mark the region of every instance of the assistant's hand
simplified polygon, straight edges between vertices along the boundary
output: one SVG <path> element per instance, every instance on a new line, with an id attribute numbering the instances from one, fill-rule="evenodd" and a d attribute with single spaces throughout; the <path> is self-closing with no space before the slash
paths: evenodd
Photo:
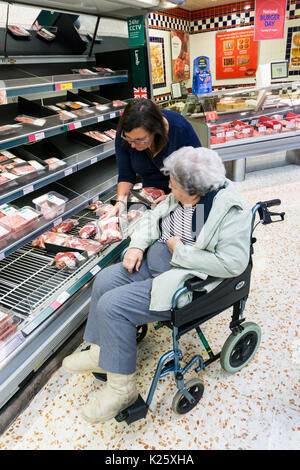
<path id="1" fill-rule="evenodd" d="M 167 243 L 166 241 L 170 253 L 173 254 L 174 249 L 177 243 L 181 241 L 180 237 L 176 236 L 175 236 L 168 238 Z"/>
<path id="2" fill-rule="evenodd" d="M 123 267 L 127 269 L 129 271 L 128 272 L 132 273 L 134 269 L 138 272 L 143 259 L 143 250 L 136 248 L 129 248 L 126 252 L 123 259 Z"/>
<path id="3" fill-rule="evenodd" d="M 122 202 L 116 202 L 116 204 L 108 211 L 103 215 L 100 218 L 100 220 L 102 220 L 117 216 L 117 217 L 121 215 L 126 209 L 126 204 Z"/>
<path id="4" fill-rule="evenodd" d="M 161 196 L 154 201 L 153 202 L 151 206 L 151 208 L 155 208 L 157 204 L 158 204 L 164 200 L 169 196 L 165 194 Z"/>

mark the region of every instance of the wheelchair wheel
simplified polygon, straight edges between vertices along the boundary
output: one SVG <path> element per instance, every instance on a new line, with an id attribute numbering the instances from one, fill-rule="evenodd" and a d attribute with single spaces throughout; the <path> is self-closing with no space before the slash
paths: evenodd
<path id="1" fill-rule="evenodd" d="M 186 383 L 185 387 L 195 400 L 195 403 L 191 404 L 183 394 L 180 390 L 175 395 L 172 402 L 172 409 L 176 415 L 182 415 L 187 413 L 193 409 L 198 403 L 202 397 L 204 390 L 204 385 L 202 381 L 198 378 L 194 378 Z"/>
<path id="2" fill-rule="evenodd" d="M 136 340 L 137 344 L 142 341 L 145 336 L 146 336 L 148 328 L 147 324 L 145 324 L 136 327 Z"/>
<path id="3" fill-rule="evenodd" d="M 220 357 L 221 367 L 227 372 L 234 373 L 242 369 L 242 368 L 251 361 L 259 346 L 261 338 L 261 330 L 259 326 L 252 322 L 246 322 L 243 326 L 243 330 L 236 335 L 231 334 L 224 343 Z"/>

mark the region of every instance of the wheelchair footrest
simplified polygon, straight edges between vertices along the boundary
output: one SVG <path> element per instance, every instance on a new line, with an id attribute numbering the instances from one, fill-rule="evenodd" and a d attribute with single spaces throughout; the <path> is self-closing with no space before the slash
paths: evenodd
<path id="1" fill-rule="evenodd" d="M 117 422 L 125 421 L 128 425 L 140 419 L 145 418 L 148 411 L 148 407 L 142 397 L 139 395 L 137 399 L 132 405 L 125 409 L 120 412 L 115 418 Z"/>
<path id="2" fill-rule="evenodd" d="M 96 379 L 100 381 L 105 382 L 107 381 L 107 374 L 103 373 L 95 373 L 97 372 L 93 373 L 93 374 L 95 378 Z"/>

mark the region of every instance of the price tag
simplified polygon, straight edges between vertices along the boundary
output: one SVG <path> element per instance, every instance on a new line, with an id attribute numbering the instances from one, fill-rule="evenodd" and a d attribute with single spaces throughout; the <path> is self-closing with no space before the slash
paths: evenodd
<path id="1" fill-rule="evenodd" d="M 55 90 L 57 91 L 59 90 L 63 90 L 72 89 L 73 87 L 72 83 L 69 82 L 69 83 L 56 84 L 55 86 Z"/>
<path id="2" fill-rule="evenodd" d="M 73 173 L 73 168 L 67 168 L 69 169 L 65 170 L 64 175 L 67 176 Z"/>
<path id="3" fill-rule="evenodd" d="M 75 121 L 77 122 L 71 123 L 69 125 L 69 130 L 72 130 L 80 128 L 82 125 L 80 121 Z"/>
<path id="4" fill-rule="evenodd" d="M 117 113 L 115 112 L 111 113 L 110 114 L 110 118 L 115 118 L 117 115 Z"/>
<path id="5" fill-rule="evenodd" d="M 92 199 L 92 203 L 96 202 L 97 200 L 98 202 L 99 196 L 96 196 Z"/>
<path id="6" fill-rule="evenodd" d="M 93 276 L 97 274 L 101 269 L 99 266 L 100 265 L 97 265 L 93 267 L 90 271 L 90 272 Z"/>
<path id="7" fill-rule="evenodd" d="M 216 135 L 216 137 L 221 138 L 219 137 L 224 137 L 225 135 L 225 133 L 223 132 L 218 132 Z"/>
<path id="8" fill-rule="evenodd" d="M 45 134 L 44 132 L 40 132 L 40 133 L 30 135 L 28 139 L 29 139 L 29 142 L 34 142 L 45 138 Z"/>
<path id="9" fill-rule="evenodd" d="M 281 128 L 281 124 L 275 124 L 273 127 L 274 130 L 280 130 Z"/>
<path id="10" fill-rule="evenodd" d="M 0 260 L 3 260 L 5 258 L 5 254 L 6 253 L 2 252 L 0 254 Z"/>
<path id="11" fill-rule="evenodd" d="M 34 189 L 33 185 L 30 185 L 26 187 L 23 189 L 23 195 L 29 194 L 30 193 L 34 191 Z"/>
<path id="12" fill-rule="evenodd" d="M 55 227 L 61 223 L 62 223 L 62 218 L 60 218 L 56 219 L 53 223 L 54 228 Z"/>
<path id="13" fill-rule="evenodd" d="M 98 116 L 97 121 L 100 122 L 104 120 L 104 116 L 102 115 L 100 116 Z"/>
<path id="14" fill-rule="evenodd" d="M 217 121 L 218 119 L 218 115 L 215 111 L 211 111 L 206 113 L 206 120 L 209 121 Z"/>
<path id="15" fill-rule="evenodd" d="M 234 131 L 233 130 L 231 131 L 227 131 L 226 133 L 226 137 L 229 137 L 234 136 Z"/>
<path id="16" fill-rule="evenodd" d="M 92 157 L 94 158 L 91 158 L 90 162 L 91 164 L 95 164 L 97 161 L 97 157 Z"/>
<path id="17" fill-rule="evenodd" d="M 243 128 L 242 131 L 245 135 L 246 134 L 250 133 L 251 129 L 249 128 Z"/>
<path id="18" fill-rule="evenodd" d="M 261 133 L 266 131 L 266 127 L 264 126 L 259 126 L 258 128 L 258 132 L 262 132 Z"/>
<path id="19" fill-rule="evenodd" d="M 69 293 L 65 291 L 66 292 L 64 292 L 60 295 L 59 296 L 57 299 L 57 302 L 60 302 L 58 303 L 63 304 L 70 296 L 70 294 Z"/>

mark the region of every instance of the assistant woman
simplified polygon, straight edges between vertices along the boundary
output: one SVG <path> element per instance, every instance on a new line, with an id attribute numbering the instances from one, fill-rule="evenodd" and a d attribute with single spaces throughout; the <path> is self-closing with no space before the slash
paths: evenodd
<path id="1" fill-rule="evenodd" d="M 163 174 L 160 170 L 163 166 L 164 160 L 173 152 L 184 146 L 201 147 L 201 144 L 191 124 L 182 116 L 176 112 L 168 110 L 162 110 L 149 99 L 132 99 L 126 107 L 119 121 L 115 145 L 118 173 L 117 201 L 113 210 L 104 217 L 119 215 L 125 210 L 130 191 L 136 182 L 139 174 L 143 187 L 154 187 L 162 190 L 167 194 L 156 200 L 156 204 L 161 202 L 170 191 L 169 186 L 169 176 Z"/>

